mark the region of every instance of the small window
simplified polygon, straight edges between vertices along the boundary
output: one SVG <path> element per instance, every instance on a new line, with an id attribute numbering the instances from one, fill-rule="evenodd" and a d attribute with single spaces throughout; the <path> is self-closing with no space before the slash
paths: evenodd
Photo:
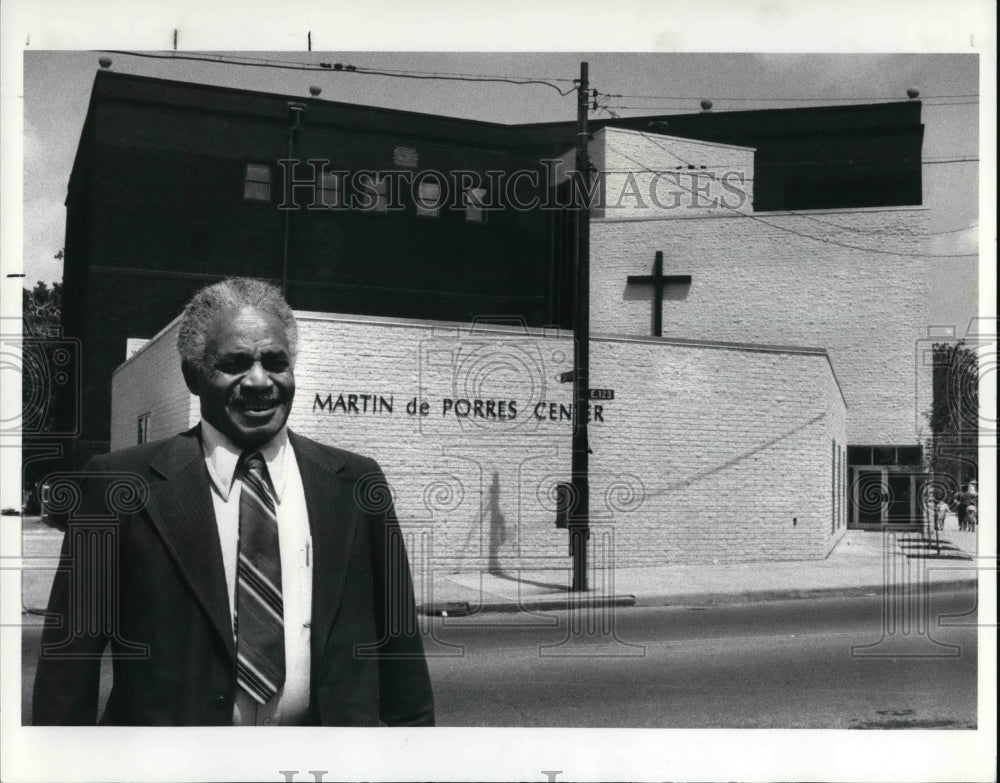
<path id="1" fill-rule="evenodd" d="M 872 465 L 872 460 L 871 446 L 848 446 L 847 453 L 848 463 L 851 465 Z"/>
<path id="2" fill-rule="evenodd" d="M 838 510 L 837 503 L 838 475 L 838 463 L 837 459 L 838 453 L 837 443 L 835 439 L 832 441 L 831 458 L 831 535 L 836 531 Z"/>
<path id="3" fill-rule="evenodd" d="M 319 190 L 320 202 L 324 207 L 331 208 L 336 208 L 342 206 L 341 193 L 341 179 L 337 174 L 328 172 L 322 172 L 320 176 Z"/>
<path id="4" fill-rule="evenodd" d="M 471 188 L 465 191 L 465 218 L 467 222 L 482 223 L 486 222 L 486 213 L 484 208 L 484 204 L 486 196 L 486 190 L 482 188 Z"/>
<path id="5" fill-rule="evenodd" d="M 139 416 L 137 422 L 137 443 L 140 444 L 146 443 L 149 439 L 149 434 L 150 414 L 146 413 Z"/>
<path id="6" fill-rule="evenodd" d="M 264 164 L 247 163 L 246 168 L 244 186 L 244 200 L 263 202 L 270 202 L 271 174 L 270 166 Z"/>
<path id="7" fill-rule="evenodd" d="M 418 193 L 416 203 L 416 214 L 420 216 L 431 217 L 439 217 L 440 209 L 441 188 L 439 183 L 435 182 L 420 182 L 418 189 Z"/>
<path id="8" fill-rule="evenodd" d="M 360 210 L 365 212 L 383 214 L 387 212 L 387 202 L 388 180 L 384 178 L 375 178 L 365 173 L 360 179 L 362 187 L 360 192 L 357 196 L 357 205 Z"/>
<path id="9" fill-rule="evenodd" d="M 878 466 L 892 466 L 897 464 L 896 448 L 892 446 L 874 446 L 872 450 L 872 464 Z"/>
<path id="10" fill-rule="evenodd" d="M 417 168 L 419 161 L 419 157 L 417 152 L 414 148 L 403 146 L 396 146 L 393 151 L 393 161 L 395 165 L 410 168 Z"/>

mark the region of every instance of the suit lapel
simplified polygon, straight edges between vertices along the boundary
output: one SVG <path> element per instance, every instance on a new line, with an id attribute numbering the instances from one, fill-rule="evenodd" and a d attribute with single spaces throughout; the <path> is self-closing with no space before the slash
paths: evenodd
<path id="1" fill-rule="evenodd" d="M 236 660 L 227 587 L 209 480 L 197 428 L 168 441 L 150 465 L 152 475 L 147 511 L 184 577 L 220 635 L 225 647 Z"/>
<path id="2" fill-rule="evenodd" d="M 327 637 L 343 595 L 348 564 L 353 550 L 358 521 L 358 507 L 353 498 L 353 483 L 343 474 L 344 462 L 333 458 L 316 444 L 289 432 L 289 438 L 295 454 L 303 484 L 313 545 L 313 567 L 311 653 L 314 664 L 320 662 Z"/>

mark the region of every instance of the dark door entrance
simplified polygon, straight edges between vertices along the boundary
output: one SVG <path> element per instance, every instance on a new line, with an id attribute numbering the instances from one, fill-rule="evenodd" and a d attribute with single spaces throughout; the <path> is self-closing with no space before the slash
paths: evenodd
<path id="1" fill-rule="evenodd" d="M 923 526 L 924 520 L 924 510 L 920 504 L 926 474 L 904 468 L 874 467 L 852 467 L 850 491 L 851 505 L 850 528 L 879 528 L 890 524 L 894 528 Z"/>

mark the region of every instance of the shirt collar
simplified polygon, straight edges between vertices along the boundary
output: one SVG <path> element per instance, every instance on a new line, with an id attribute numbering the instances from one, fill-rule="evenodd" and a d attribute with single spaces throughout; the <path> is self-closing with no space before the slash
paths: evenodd
<path id="1" fill-rule="evenodd" d="M 204 419 L 201 420 L 202 446 L 211 482 L 224 501 L 228 502 L 229 497 L 235 477 L 236 470 L 242 451 L 226 436 Z M 288 447 L 287 426 L 283 426 L 281 430 L 267 443 L 258 450 L 264 458 L 276 499 L 280 503 L 285 484 L 286 466 Z"/>

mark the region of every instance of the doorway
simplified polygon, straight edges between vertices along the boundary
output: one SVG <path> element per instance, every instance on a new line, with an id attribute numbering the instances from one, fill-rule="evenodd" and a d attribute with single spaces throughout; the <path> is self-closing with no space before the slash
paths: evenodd
<path id="1" fill-rule="evenodd" d="M 927 473 L 906 468 L 886 466 L 850 467 L 850 528 L 870 529 L 890 526 L 895 529 L 918 528 L 924 525 L 924 510 L 920 501 L 927 478 Z"/>

